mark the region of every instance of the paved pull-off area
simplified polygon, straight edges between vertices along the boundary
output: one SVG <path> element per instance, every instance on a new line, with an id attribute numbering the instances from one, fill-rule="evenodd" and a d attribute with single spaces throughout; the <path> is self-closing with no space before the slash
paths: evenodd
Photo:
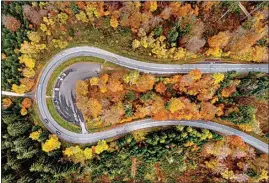
<path id="1" fill-rule="evenodd" d="M 124 57 L 98 48 L 87 46 L 82 46 L 80 47 L 76 47 L 64 50 L 53 57 L 45 67 L 41 75 L 36 93 L 36 98 L 40 114 L 45 126 L 53 133 L 55 133 L 63 140 L 75 143 L 94 143 L 100 140 L 122 135 L 135 130 L 152 127 L 175 125 L 180 125 L 191 126 L 201 128 L 205 128 L 219 132 L 228 135 L 236 135 L 242 138 L 246 142 L 263 152 L 268 153 L 269 145 L 247 134 L 232 128 L 217 123 L 205 121 L 155 121 L 151 119 L 140 120 L 126 124 L 125 125 L 101 132 L 91 133 L 82 133 L 80 134 L 69 131 L 59 125 L 52 117 L 48 110 L 46 102 L 46 94 L 47 84 L 52 73 L 59 65 L 71 58 L 82 56 L 92 56 L 104 59 L 114 63 L 131 69 L 135 69 L 144 72 L 161 74 L 182 73 L 186 73 L 193 69 L 199 69 L 204 73 L 225 72 L 234 70 L 238 72 L 260 71 L 268 73 L 268 64 L 219 64 L 215 63 L 205 64 L 185 64 L 181 65 L 169 64 L 161 64 L 147 63 Z M 67 92 L 68 102 L 73 101 L 72 96 L 73 89 L 69 88 L 69 86 L 62 83 L 60 88 L 63 87 L 62 92 Z M 69 111 L 76 112 L 75 108 L 71 107 Z M 64 82 L 72 82 L 67 78 L 65 78 Z M 92 73 L 95 67 L 92 67 L 92 72 L 90 68 L 88 72 Z M 77 72 L 84 72 L 81 70 L 77 70 Z M 61 92 L 59 96 L 63 96 Z M 74 115 L 79 115 L 77 114 L 71 114 Z M 70 91 L 63 91 L 68 90 Z"/>
<path id="2" fill-rule="evenodd" d="M 76 82 L 79 80 L 84 80 L 88 78 L 96 76 L 100 73 L 101 69 L 101 65 L 100 64 L 88 63 L 78 63 L 70 66 L 63 71 L 63 72 L 58 78 L 56 82 L 55 86 L 53 90 L 53 102 L 55 106 L 57 111 L 63 119 L 64 118 L 66 121 L 80 125 L 83 134 L 87 133 L 82 113 L 77 109 L 76 104 L 76 99 L 75 92 Z"/>

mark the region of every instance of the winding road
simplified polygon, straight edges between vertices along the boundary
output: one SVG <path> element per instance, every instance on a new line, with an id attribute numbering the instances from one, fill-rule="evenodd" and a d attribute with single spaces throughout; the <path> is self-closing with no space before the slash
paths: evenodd
<path id="1" fill-rule="evenodd" d="M 180 125 L 191 126 L 201 128 L 205 128 L 229 135 L 236 135 L 241 137 L 246 142 L 263 152 L 268 153 L 268 144 L 265 143 L 247 134 L 229 127 L 217 123 L 206 121 L 155 121 L 151 119 L 140 120 L 126 124 L 122 126 L 113 128 L 113 129 L 100 132 L 84 134 L 80 134 L 69 131 L 59 125 L 52 117 L 48 109 L 46 101 L 46 95 L 47 85 L 51 75 L 58 66 L 69 59 L 80 56 L 92 56 L 104 59 L 124 67 L 137 70 L 148 73 L 168 74 L 177 73 L 186 73 L 193 69 L 199 69 L 204 73 L 225 72 L 234 70 L 238 72 L 260 71 L 268 73 L 268 64 L 218 64 L 214 63 L 206 64 L 185 64 L 181 65 L 169 64 L 161 64 L 147 63 L 124 57 L 98 48 L 87 46 L 82 46 L 80 47 L 76 47 L 64 50 L 53 57 L 51 59 L 45 67 L 41 75 L 36 92 L 36 98 L 40 115 L 44 124 L 52 133 L 56 133 L 63 140 L 74 143 L 94 143 L 100 140 L 122 135 L 132 131 L 145 128 L 161 126 Z"/>

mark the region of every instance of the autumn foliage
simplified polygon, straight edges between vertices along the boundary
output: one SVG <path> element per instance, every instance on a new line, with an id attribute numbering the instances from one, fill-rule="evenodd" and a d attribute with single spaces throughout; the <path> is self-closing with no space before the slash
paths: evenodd
<path id="1" fill-rule="evenodd" d="M 19 38 L 12 38 L 12 40 L 16 40 L 16 44 L 10 43 L 14 41 L 5 41 L 6 46 L 4 50 L 5 60 L 9 61 L 12 55 L 10 51 L 11 45 L 16 45 L 16 49 L 11 49 L 18 54 L 19 65 L 19 69 L 13 69 L 12 72 L 17 71 L 21 73 L 16 81 L 6 85 L 10 89 L 18 93 L 23 93 L 32 89 L 32 83 L 36 81 L 37 73 L 43 65 L 43 60 L 53 49 L 65 49 L 71 41 L 79 42 L 83 41 L 83 44 L 88 44 L 87 31 L 93 34 L 96 29 L 100 38 L 100 43 L 107 45 L 116 43 L 117 47 L 123 48 L 122 52 L 135 52 L 132 54 L 159 61 L 172 62 L 187 62 L 191 60 L 203 60 L 204 57 L 223 58 L 235 61 L 250 62 L 267 62 L 268 58 L 268 26 L 266 21 L 268 17 L 267 8 L 263 7 L 260 11 L 253 12 L 252 17 L 241 22 L 237 20 L 242 18 L 236 16 L 230 21 L 235 23 L 229 24 L 230 8 L 225 2 L 205 2 L 201 3 L 177 2 L 166 2 L 164 3 L 155 1 L 143 2 L 79 2 L 40 2 L 15 6 L 6 4 L 4 5 L 13 10 L 7 11 L 3 17 L 3 24 L 6 29 L 16 34 Z M 25 84 L 22 79 L 30 79 L 30 84 Z M 95 41 L 91 40 L 89 44 L 99 44 L 99 40 Z M 112 34 L 119 35 L 111 39 L 107 36 Z M 13 34 L 5 33 L 5 37 L 9 37 Z M 226 19 L 220 26 L 221 19 Z M 108 43 L 101 43 L 104 38 Z M 111 84 L 118 85 L 111 80 Z M 80 37 L 86 37 L 81 41 Z M 8 73 L 6 79 L 10 78 Z M 4 64 L 9 67 L 11 64 Z M 20 16 L 15 12 L 18 11 Z M 115 87 L 120 89 L 120 86 Z"/>
<path id="2" fill-rule="evenodd" d="M 5 109 L 9 108 L 12 104 L 13 103 L 11 99 L 9 98 L 5 98 L 3 99 L 2 100 L 2 105 Z"/>
<path id="3" fill-rule="evenodd" d="M 244 143 L 240 137 L 236 136 L 226 136 L 223 140 L 214 142 L 210 142 L 204 145 L 202 151 L 202 155 L 207 159 L 205 162 L 205 166 L 213 175 L 221 177 L 223 179 L 230 180 L 234 182 L 246 182 L 244 181 L 253 182 L 258 182 L 264 180 L 268 180 L 268 175 L 267 171 L 268 167 L 268 155 L 266 158 L 265 154 L 261 155 L 256 155 L 255 149 L 251 147 Z M 246 173 L 250 168 L 252 166 L 252 170 L 259 172 L 256 178 Z M 259 162 L 257 165 L 255 162 Z M 252 165 L 256 164 L 255 166 Z"/>
<path id="4" fill-rule="evenodd" d="M 50 135 L 49 139 L 45 141 L 46 142 L 42 144 L 42 150 L 46 152 L 47 152 L 47 153 L 60 148 L 61 144 L 61 143 L 58 138 L 55 134 L 51 135 Z"/>
<path id="5" fill-rule="evenodd" d="M 183 120 L 206 120 L 210 121 L 219 120 L 222 116 L 235 122 L 235 117 L 227 117 L 233 112 L 239 112 L 233 116 L 238 116 L 242 115 L 239 110 L 234 110 L 239 106 L 222 101 L 229 100 L 238 92 L 237 89 L 240 85 L 240 79 L 227 79 L 228 76 L 222 73 L 207 74 L 203 74 L 198 70 L 193 70 L 187 74 L 180 74 L 164 77 L 160 77 L 149 74 L 144 74 L 137 71 L 123 71 L 113 72 L 108 73 L 82 81 L 78 81 L 76 87 L 76 94 L 77 106 L 82 113 L 87 123 L 87 128 L 98 128 L 123 123 L 142 118 L 150 117 L 156 120 L 166 120 L 170 119 Z M 238 124 L 241 129 L 246 129 L 245 125 L 251 125 L 251 130 L 257 129 L 254 124 L 259 123 L 254 120 L 249 120 L 250 124 Z M 249 109 L 246 115 L 253 115 Z"/>
<path id="6" fill-rule="evenodd" d="M 29 98 L 25 98 L 24 100 L 23 98 L 22 105 L 22 106 L 28 109 L 29 108 L 32 106 L 32 100 Z"/>
<path id="7" fill-rule="evenodd" d="M 19 29 L 21 25 L 20 21 L 15 18 L 11 16 L 3 16 L 2 20 L 5 27 L 10 30 L 14 32 Z"/>
<path id="8" fill-rule="evenodd" d="M 86 163 L 86 161 L 91 159 L 96 155 L 100 154 L 105 151 L 108 150 L 109 147 L 106 141 L 104 140 L 102 140 L 98 142 L 96 146 L 88 147 L 84 148 L 86 149 L 81 149 L 81 147 L 77 145 L 78 146 L 73 146 L 65 148 L 64 152 L 63 150 L 63 155 L 70 160 L 75 163 L 79 163 L 84 164 Z"/>

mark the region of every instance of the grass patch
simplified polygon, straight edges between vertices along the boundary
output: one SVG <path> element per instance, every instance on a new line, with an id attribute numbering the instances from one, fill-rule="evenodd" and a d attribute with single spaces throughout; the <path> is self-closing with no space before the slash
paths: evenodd
<path id="1" fill-rule="evenodd" d="M 47 130 L 47 129 L 44 125 L 42 121 L 39 116 L 38 109 L 38 105 L 35 103 L 33 103 L 32 110 L 30 114 L 31 117 L 36 125 L 40 126 L 44 129 Z"/>
<path id="2" fill-rule="evenodd" d="M 86 123 L 86 128 L 89 133 L 93 133 L 107 130 L 111 129 L 115 127 L 118 127 L 116 126 L 112 126 L 112 125 L 101 127 L 93 127 L 87 124 Z"/>
<path id="3" fill-rule="evenodd" d="M 48 99 L 46 100 L 48 109 L 51 115 L 59 125 L 68 130 L 76 133 L 81 133 L 81 129 L 80 127 L 69 122 L 68 122 L 61 117 L 56 110 L 53 103 L 51 99 Z"/>

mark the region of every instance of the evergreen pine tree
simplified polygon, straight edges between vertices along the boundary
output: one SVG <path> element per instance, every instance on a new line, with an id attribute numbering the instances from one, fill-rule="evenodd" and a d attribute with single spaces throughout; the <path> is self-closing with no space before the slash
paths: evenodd
<path id="1" fill-rule="evenodd" d="M 26 175 L 22 176 L 19 180 L 18 178 L 17 183 L 29 183 L 33 181 L 34 180 L 30 177 L 28 176 L 30 175 Z"/>
<path id="2" fill-rule="evenodd" d="M 30 129 L 30 124 L 29 124 L 26 122 L 18 122 L 8 125 L 7 130 L 10 135 L 15 137 L 18 136 L 19 136 L 23 134 Z"/>
<path id="3" fill-rule="evenodd" d="M 9 174 L 7 175 L 3 177 L 2 176 L 1 182 L 4 183 L 9 183 L 14 182 L 14 178 L 15 180 L 14 175 L 10 174 Z"/>

